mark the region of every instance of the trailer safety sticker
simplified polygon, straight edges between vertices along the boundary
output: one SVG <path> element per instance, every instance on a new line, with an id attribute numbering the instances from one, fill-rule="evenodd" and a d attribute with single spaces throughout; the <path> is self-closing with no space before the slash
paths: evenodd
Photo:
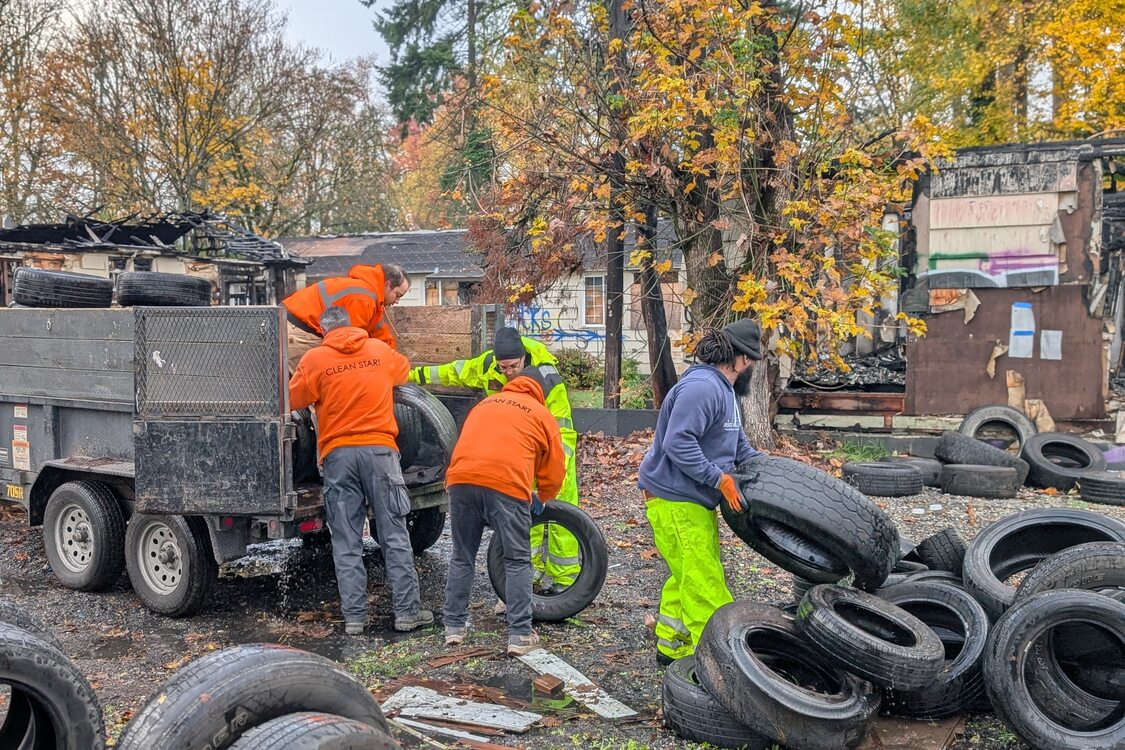
<path id="1" fill-rule="evenodd" d="M 14 425 L 13 430 L 13 441 L 27 441 L 27 425 Z"/>
<path id="2" fill-rule="evenodd" d="M 6 484 L 6 493 L 7 497 L 18 500 L 24 500 L 24 489 L 22 486 L 13 484 Z"/>
<path id="3" fill-rule="evenodd" d="M 18 404 L 14 406 L 14 418 L 19 419 L 24 419 L 28 418 L 28 406 L 25 404 Z"/>
<path id="4" fill-rule="evenodd" d="M 30 472 L 31 469 L 29 443 L 25 440 L 13 440 L 12 445 L 13 468 Z"/>

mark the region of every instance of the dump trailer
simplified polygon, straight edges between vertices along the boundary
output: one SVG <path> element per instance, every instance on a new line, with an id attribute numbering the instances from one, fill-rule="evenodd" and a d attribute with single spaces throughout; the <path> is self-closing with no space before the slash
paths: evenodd
<path id="1" fill-rule="evenodd" d="M 220 564 L 246 555 L 248 544 L 308 535 L 324 539 L 323 506 L 312 417 L 289 411 L 283 309 L 276 307 L 136 307 L 95 309 L 0 309 L 0 495 L 24 505 L 30 525 L 42 527 L 47 558 L 60 583 L 75 590 L 94 591 L 112 586 L 125 568 L 136 593 L 148 608 L 173 617 L 191 614 L 206 602 Z M 441 534 L 448 503 L 442 480 L 457 432 L 453 419 L 437 399 L 414 385 L 394 389 L 403 472 L 413 505 L 408 522 L 416 553 L 432 545 Z"/>

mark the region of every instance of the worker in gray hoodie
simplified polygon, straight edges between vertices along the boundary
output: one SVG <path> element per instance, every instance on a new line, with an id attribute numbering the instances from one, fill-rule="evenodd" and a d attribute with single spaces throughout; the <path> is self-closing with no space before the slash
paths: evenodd
<path id="1" fill-rule="evenodd" d="M 753 367 L 761 358 L 760 327 L 748 318 L 719 329 L 706 330 L 695 349 L 695 363 L 669 392 L 661 407 L 653 443 L 642 462 L 637 483 L 646 497 L 646 514 L 653 531 L 656 546 L 671 571 L 663 587 L 656 629 L 658 661 L 665 664 L 692 654 L 705 625 L 715 610 L 732 600 L 720 558 L 716 507 L 725 500 L 736 512 L 745 509 L 733 473 L 737 465 L 758 454 L 744 434 L 739 398 L 748 394 Z"/>

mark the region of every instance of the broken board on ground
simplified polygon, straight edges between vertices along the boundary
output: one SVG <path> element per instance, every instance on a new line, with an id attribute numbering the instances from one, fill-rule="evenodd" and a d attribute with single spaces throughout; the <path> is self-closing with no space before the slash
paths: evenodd
<path id="1" fill-rule="evenodd" d="M 544 650 L 540 649 L 517 658 L 540 674 L 550 674 L 564 681 L 566 693 L 604 718 L 613 719 L 625 718 L 637 715 L 636 711 L 615 699 L 572 666 L 558 657 Z"/>
<path id="2" fill-rule="evenodd" d="M 517 710 L 494 704 L 480 703 L 443 695 L 427 688 L 410 686 L 402 688 L 387 699 L 382 705 L 384 712 L 415 719 L 442 720 L 461 724 L 499 729 L 515 733 L 524 733 L 544 717 L 540 714 Z"/>

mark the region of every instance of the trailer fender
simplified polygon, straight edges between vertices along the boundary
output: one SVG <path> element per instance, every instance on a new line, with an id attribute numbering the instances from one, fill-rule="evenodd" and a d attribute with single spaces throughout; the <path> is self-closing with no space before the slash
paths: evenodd
<path id="1" fill-rule="evenodd" d="M 110 458 L 71 457 L 66 459 L 58 459 L 45 462 L 32 484 L 27 501 L 29 525 L 36 526 L 43 524 L 44 511 L 51 494 L 60 486 L 69 481 L 83 480 L 100 482 L 110 487 L 121 504 L 123 513 L 126 518 L 131 515 L 134 505 L 134 463 Z"/>

